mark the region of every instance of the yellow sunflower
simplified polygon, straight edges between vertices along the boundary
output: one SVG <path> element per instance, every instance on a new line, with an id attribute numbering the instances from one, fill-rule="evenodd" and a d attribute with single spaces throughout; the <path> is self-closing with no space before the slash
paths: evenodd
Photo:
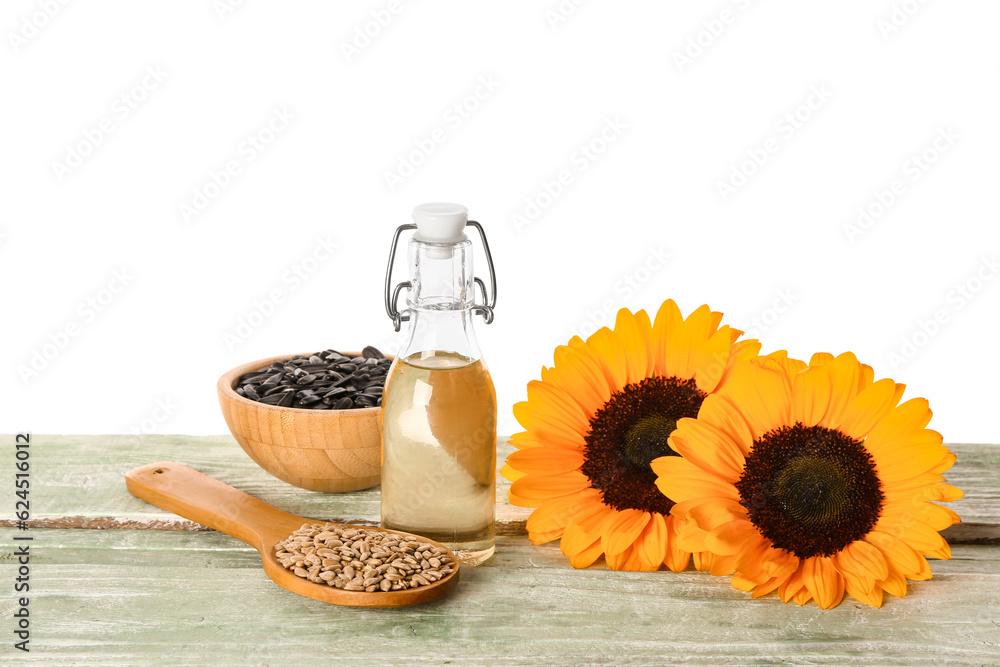
<path id="1" fill-rule="evenodd" d="M 509 492 L 511 504 L 537 508 L 526 522 L 530 538 L 535 545 L 561 538 L 561 548 L 575 568 L 587 567 L 603 554 L 612 570 L 656 570 L 663 564 L 675 571 L 686 569 L 691 555 L 676 545 L 676 521 L 669 515 L 674 502 L 658 491 L 649 461 L 671 453 L 667 441 L 679 419 L 695 416 L 706 397 L 723 384 L 738 359 L 748 359 L 760 352 L 757 340 L 734 342 L 743 332 L 720 325 L 722 315 L 702 305 L 685 320 L 673 300 L 664 302 L 652 324 L 646 311 L 619 310 L 614 329 L 602 328 L 585 341 L 577 337 L 554 351 L 554 367 L 542 369 L 541 379 L 527 384 L 528 401 L 514 405 L 514 415 L 525 430 L 512 436 L 511 442 L 518 450 L 509 456 L 501 473 L 513 482 Z M 695 565 L 709 570 L 715 559 L 706 553 Z"/>
<path id="2" fill-rule="evenodd" d="M 899 405 L 905 386 L 885 378 L 874 383 L 872 370 L 847 352 L 837 357 L 824 353 L 814 355 L 808 365 L 778 353 L 736 364 L 724 386 L 704 400 L 696 419 L 681 419 L 669 445 L 682 456 L 662 457 L 651 462 L 661 491 L 676 502 L 671 515 L 682 520 L 678 540 L 682 549 L 705 549 L 715 555 L 717 569 L 733 571 L 732 586 L 758 597 L 777 590 L 782 601 L 804 604 L 812 598 L 824 610 L 838 605 L 846 592 L 870 606 L 881 606 L 884 591 L 902 597 L 906 592 L 906 579 L 925 580 L 932 576 L 925 556 L 948 559 L 951 549 L 938 532 L 961 520 L 954 511 L 930 501 L 955 501 L 964 495 L 941 475 L 956 461 L 937 432 L 925 428 L 932 414 L 925 399 L 916 398 Z"/>

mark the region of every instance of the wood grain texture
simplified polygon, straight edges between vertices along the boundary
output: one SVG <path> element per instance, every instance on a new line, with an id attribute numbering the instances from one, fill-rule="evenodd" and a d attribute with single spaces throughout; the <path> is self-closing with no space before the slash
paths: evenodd
<path id="1" fill-rule="evenodd" d="M 263 574 L 256 551 L 238 541 L 217 532 L 34 530 L 32 549 L 32 651 L 11 661 L 7 641 L 0 649 L 0 663 L 38 665 L 272 665 L 311 664 L 331 656 L 339 665 L 511 665 L 778 664 L 851 665 L 994 665 L 1000 663 L 1000 548 L 970 545 L 956 546 L 952 561 L 931 561 L 933 580 L 910 584 L 907 598 L 888 597 L 883 609 L 868 608 L 849 598 L 833 610 L 782 604 L 773 594 L 756 601 L 730 587 L 725 579 L 698 572 L 610 572 L 602 565 L 573 571 L 555 545 L 532 546 L 523 538 L 499 538 L 497 555 L 483 566 L 463 570 L 463 581 L 450 596 L 423 605 L 392 610 L 366 610 L 331 606 L 291 594 L 274 586 Z M 0 580 L 13 580 L 12 530 L 0 528 Z M 0 596 L 0 617 L 10 619 L 15 606 L 11 595 Z"/>
<path id="2" fill-rule="evenodd" d="M 159 529 L 193 530 L 202 527 L 148 505 L 130 496 L 124 486 L 124 472 L 155 460 L 168 459 L 188 465 L 290 513 L 325 520 L 376 525 L 380 517 L 378 488 L 344 494 L 325 494 L 306 491 L 281 482 L 259 468 L 229 436 L 56 436 L 32 435 L 33 489 L 33 524 L 37 527 L 135 528 L 145 525 Z M 963 518 L 963 523 L 951 527 L 943 533 L 952 544 L 1000 544 L 1000 445 L 948 444 L 959 460 L 946 474 L 950 482 L 967 492 L 964 498 L 948 505 Z M 512 506 L 507 499 L 508 480 L 497 475 L 497 535 L 524 535 L 524 522 L 532 509 Z M 512 449 L 502 436 L 498 442 L 498 467 Z M 0 525 L 12 525 L 12 520 L 0 517 Z"/>
<path id="3" fill-rule="evenodd" d="M 217 383 L 218 400 L 226 423 L 238 443 L 258 465 L 282 481 L 308 490 L 326 492 L 349 492 L 379 485 L 381 460 L 381 408 L 363 408 L 347 410 L 312 410 L 273 406 L 241 397 L 233 390 L 242 374 L 269 366 L 273 362 L 290 358 L 296 355 L 283 355 L 246 363 L 225 373 Z M 347 356 L 357 356 L 361 353 L 347 352 Z"/>
<path id="4" fill-rule="evenodd" d="M 135 468 L 126 473 L 126 486 L 133 495 L 157 506 L 241 540 L 259 551 L 264 572 L 277 585 L 299 595 L 331 604 L 360 607 L 400 607 L 434 600 L 453 590 L 460 577 L 460 564 L 454 553 L 436 541 L 399 531 L 376 529 L 383 533 L 390 533 L 430 544 L 445 550 L 454 563 L 454 571 L 432 584 L 400 591 L 376 592 L 355 592 L 315 583 L 297 576 L 283 567 L 275 555 L 275 546 L 311 520 L 290 514 L 195 470 L 173 462 L 163 461 Z"/>

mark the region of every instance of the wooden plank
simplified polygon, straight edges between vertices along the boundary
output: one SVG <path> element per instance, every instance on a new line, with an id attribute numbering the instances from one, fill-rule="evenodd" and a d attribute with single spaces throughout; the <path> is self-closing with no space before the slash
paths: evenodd
<path id="1" fill-rule="evenodd" d="M 379 488 L 352 493 L 325 494 L 302 490 L 278 480 L 259 468 L 242 450 L 231 436 L 65 436 L 33 435 L 32 451 L 32 489 L 33 525 L 37 527 L 138 528 L 197 530 L 204 528 L 147 504 L 129 495 L 123 482 L 126 470 L 158 460 L 175 460 L 219 479 L 288 512 L 328 520 L 338 520 L 356 523 L 377 523 L 379 519 Z M 943 532 L 951 543 L 1000 544 L 1000 445 L 949 444 L 959 460 L 947 474 L 948 480 L 966 492 L 965 498 L 949 505 L 962 517 L 964 522 Z M 498 476 L 497 513 L 499 535 L 524 535 L 524 522 L 532 509 L 513 507 L 507 500 L 508 481 Z M 498 466 L 512 449 L 502 437 L 498 447 Z M 12 520 L 4 518 L 0 525 L 12 525 Z M 14 436 L 0 436 L 12 442 Z"/>
<path id="2" fill-rule="evenodd" d="M 581 664 L 777 664 L 867 665 L 871 664 L 966 665 L 997 664 L 1000 654 L 1000 547 L 957 545 L 952 561 L 931 561 L 935 579 L 911 584 L 907 598 L 888 597 L 883 609 L 869 608 L 849 599 L 832 611 L 783 604 L 772 595 L 756 601 L 730 587 L 727 580 L 696 572 L 610 572 L 602 565 L 574 571 L 554 545 L 532 546 L 523 538 L 500 538 L 496 557 L 477 568 L 468 568 L 454 594 L 424 605 L 394 610 L 364 610 L 327 605 L 280 590 L 263 575 L 257 553 L 236 540 L 215 532 L 35 530 L 32 546 L 32 653 L 17 656 L 17 664 L 131 665 L 174 664 L 306 664 L 334 655 L 339 664 L 412 665 Z M 0 530 L 0 581 L 13 581 L 12 529 Z M 10 620 L 15 601 L 8 594 L 0 598 L 0 618 Z"/>

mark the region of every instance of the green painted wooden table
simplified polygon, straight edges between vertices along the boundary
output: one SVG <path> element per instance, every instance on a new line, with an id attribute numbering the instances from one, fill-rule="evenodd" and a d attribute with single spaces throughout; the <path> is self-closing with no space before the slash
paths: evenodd
<path id="1" fill-rule="evenodd" d="M 455 593 L 433 603 L 393 610 L 367 610 L 339 607 L 299 597 L 275 586 L 263 575 L 257 553 L 241 542 L 148 505 L 126 492 L 123 474 L 131 468 L 158 460 L 174 460 L 202 471 L 292 513 L 323 519 L 374 522 L 378 517 L 378 489 L 332 496 L 292 488 L 257 468 L 230 437 L 140 436 L 33 436 L 31 447 L 31 520 L 27 531 L 13 527 L 13 436 L 0 436 L 9 445 L 0 465 L 7 490 L 0 528 L 0 664 L 60 665 L 295 665 L 332 662 L 345 665 L 648 664 L 946 664 L 997 665 L 1000 655 L 1000 446 L 952 444 L 959 460 L 947 477 L 968 494 L 953 506 L 965 522 L 946 531 L 955 556 L 949 561 L 931 561 L 934 579 L 911 584 L 906 598 L 887 597 L 882 609 L 869 608 L 849 598 L 832 611 L 782 604 L 773 595 L 756 601 L 730 587 L 727 580 L 696 572 L 613 573 L 602 564 L 574 571 L 554 544 L 532 547 L 523 532 L 528 511 L 506 504 L 506 481 L 499 479 L 497 555 L 479 568 L 465 568 Z M 16 537 L 31 536 L 30 653 L 14 650 L 16 556 Z M 501 462 L 510 448 L 502 443 L 498 457 Z"/>

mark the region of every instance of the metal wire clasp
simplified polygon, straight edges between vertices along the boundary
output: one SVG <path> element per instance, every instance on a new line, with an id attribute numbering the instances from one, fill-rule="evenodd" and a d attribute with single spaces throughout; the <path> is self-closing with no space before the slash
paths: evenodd
<path id="1" fill-rule="evenodd" d="M 417 229 L 417 225 L 412 223 L 400 225 L 394 233 L 387 266 L 384 295 L 386 312 L 393 322 L 395 331 L 399 332 L 402 322 L 409 321 L 410 317 L 406 310 L 400 311 L 397 306 L 399 294 L 404 288 L 408 290 L 412 288 L 411 281 L 404 281 L 392 288 L 392 270 L 400 236 L 405 231 Z M 490 279 L 490 288 L 489 295 L 483 281 L 478 277 L 474 277 L 474 282 L 480 287 L 483 297 L 483 303 L 473 303 L 472 312 L 482 314 L 487 325 L 493 322 L 496 299 L 496 286 L 494 265 L 486 236 L 481 224 L 470 219 L 465 226 L 474 226 L 478 231 L 483 244 L 488 266 Z"/>

